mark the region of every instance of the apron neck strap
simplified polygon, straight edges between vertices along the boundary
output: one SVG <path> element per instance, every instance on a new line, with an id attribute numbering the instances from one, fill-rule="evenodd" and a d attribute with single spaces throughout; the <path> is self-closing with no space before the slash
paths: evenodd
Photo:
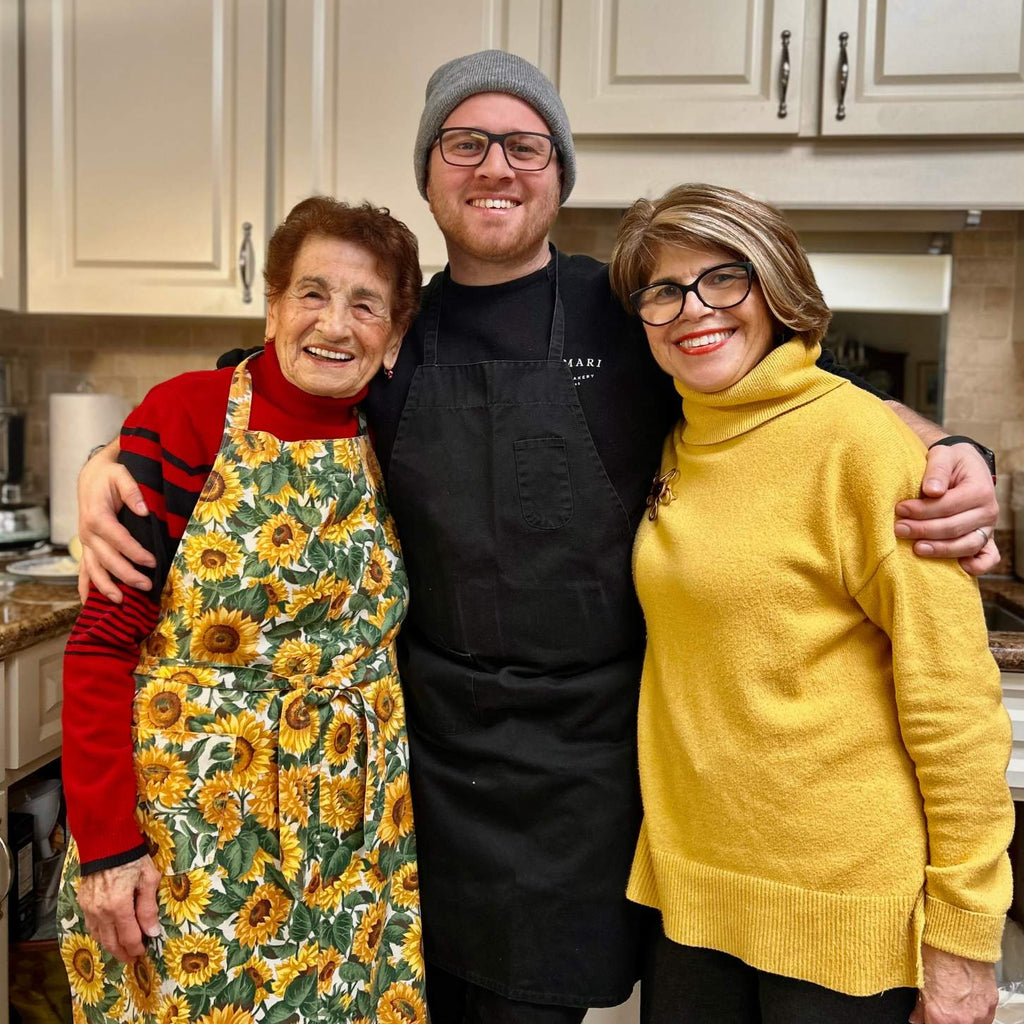
<path id="1" fill-rule="evenodd" d="M 561 363 L 564 349 L 565 321 L 564 310 L 560 295 L 559 276 L 559 256 L 553 245 L 549 244 L 550 260 L 546 267 L 549 280 L 553 280 L 554 294 L 554 303 L 547 358 L 549 362 Z M 424 365 L 438 365 L 438 341 L 444 282 L 443 274 L 438 286 L 424 310 L 426 329 L 424 344 Z"/>
<path id="2" fill-rule="evenodd" d="M 248 431 L 251 412 L 252 380 L 248 368 L 248 363 L 254 356 L 249 356 L 237 365 L 233 373 L 225 416 L 224 432 L 235 425 L 235 416 L 237 408 L 244 402 L 248 403 L 246 410 L 246 421 L 243 429 Z"/>

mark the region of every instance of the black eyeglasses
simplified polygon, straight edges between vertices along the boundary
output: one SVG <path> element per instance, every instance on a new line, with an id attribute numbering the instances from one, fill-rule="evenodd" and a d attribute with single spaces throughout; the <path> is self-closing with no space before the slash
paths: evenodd
<path id="1" fill-rule="evenodd" d="M 443 160 L 451 165 L 473 167 L 478 166 L 484 162 L 492 145 L 500 145 L 509 166 L 515 170 L 532 171 L 542 170 L 549 165 L 555 147 L 553 137 L 542 133 L 528 132 L 491 133 L 477 128 L 452 127 L 441 129 L 436 139 Z"/>
<path id="2" fill-rule="evenodd" d="M 713 309 L 726 309 L 741 304 L 749 294 L 754 276 L 754 268 L 752 262 L 740 261 L 715 266 L 703 272 L 691 284 L 686 285 L 671 281 L 656 282 L 629 294 L 630 302 L 642 321 L 650 326 L 662 326 L 672 322 L 682 313 L 687 294 L 692 291 L 704 306 Z"/>

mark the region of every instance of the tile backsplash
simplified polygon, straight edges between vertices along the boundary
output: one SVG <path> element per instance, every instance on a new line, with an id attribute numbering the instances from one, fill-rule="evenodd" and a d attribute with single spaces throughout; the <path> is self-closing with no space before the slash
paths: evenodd
<path id="1" fill-rule="evenodd" d="M 51 393 L 74 391 L 82 387 L 98 392 L 119 394 L 136 404 L 155 383 L 189 370 L 214 368 L 218 355 L 233 348 L 258 346 L 263 342 L 263 320 L 116 317 L 0 314 L 0 358 L 16 356 L 12 398 L 27 409 L 26 487 L 39 495 L 48 491 L 48 398 Z"/>

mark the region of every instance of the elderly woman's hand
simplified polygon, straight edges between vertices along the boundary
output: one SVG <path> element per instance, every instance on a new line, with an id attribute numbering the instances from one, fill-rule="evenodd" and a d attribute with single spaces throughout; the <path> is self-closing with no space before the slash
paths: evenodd
<path id="1" fill-rule="evenodd" d="M 969 960 L 924 944 L 922 951 L 924 982 L 916 1005 L 909 1018 L 910 1024 L 989 1024 L 993 1021 L 998 998 L 993 964 Z"/>
<path id="2" fill-rule="evenodd" d="M 999 514 L 989 466 L 972 445 L 966 443 L 930 448 L 922 489 L 923 498 L 903 501 L 896 507 L 896 533 L 898 537 L 915 539 L 914 552 L 925 557 L 958 558 L 963 569 L 972 575 L 979 575 L 992 569 L 999 561 L 998 549 L 991 537 Z"/>
<path id="3" fill-rule="evenodd" d="M 144 953 L 143 933 L 151 938 L 161 935 L 156 896 L 161 876 L 148 854 L 137 860 L 85 876 L 81 879 L 78 896 L 84 914 L 86 928 L 105 950 L 118 959 L 127 962 Z"/>
<path id="4" fill-rule="evenodd" d="M 121 603 L 121 591 L 111 574 L 129 585 L 141 590 L 151 590 L 151 581 L 131 564 L 155 566 L 154 556 L 140 545 L 116 519 L 120 507 L 127 506 L 143 517 L 148 511 L 139 487 L 126 468 L 116 462 L 119 449 L 116 440 L 93 457 L 80 472 L 78 483 L 79 534 L 83 549 L 79 573 L 79 595 L 84 604 L 87 598 L 90 582 L 113 603 Z"/>

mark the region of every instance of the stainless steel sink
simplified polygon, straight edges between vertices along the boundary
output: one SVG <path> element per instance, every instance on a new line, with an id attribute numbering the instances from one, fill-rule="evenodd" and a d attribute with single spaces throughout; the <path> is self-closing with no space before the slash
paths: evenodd
<path id="1" fill-rule="evenodd" d="M 991 631 L 1001 631 L 1024 632 L 1024 617 L 1005 607 L 994 602 L 984 601 L 983 606 L 987 628 Z"/>

